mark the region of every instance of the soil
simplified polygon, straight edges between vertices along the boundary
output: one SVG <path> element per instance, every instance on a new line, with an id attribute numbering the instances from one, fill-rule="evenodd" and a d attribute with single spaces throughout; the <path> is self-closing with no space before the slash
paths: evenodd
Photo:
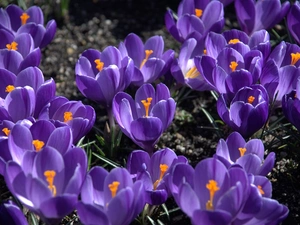
<path id="1" fill-rule="evenodd" d="M 45 79 L 54 78 L 57 85 L 57 95 L 62 95 L 70 99 L 80 100 L 85 104 L 90 104 L 96 109 L 97 117 L 95 125 L 99 130 L 104 130 L 107 119 L 105 110 L 82 96 L 76 87 L 75 78 L 75 65 L 81 53 L 88 48 L 93 48 L 101 51 L 109 45 L 117 46 L 131 32 L 135 33 L 145 40 L 154 35 L 161 35 L 164 39 L 166 49 L 173 49 L 178 53 L 180 46 L 167 31 L 164 24 L 164 16 L 167 7 L 176 11 L 180 0 L 155 0 L 151 1 L 141 0 L 70 0 L 69 7 L 65 14 L 60 13 L 59 1 L 54 1 L 30 0 L 27 5 L 36 4 L 40 6 L 45 14 L 45 22 L 53 18 L 59 23 L 55 38 L 43 51 L 43 56 L 40 68 L 45 75 Z M 213 126 L 205 115 L 204 110 L 210 113 L 215 120 L 220 120 L 216 110 L 216 101 L 209 92 L 201 92 L 191 91 L 188 96 L 188 100 L 184 99 L 178 104 L 174 122 L 161 138 L 157 148 L 167 147 L 171 148 L 178 154 L 185 155 L 194 167 L 200 160 L 213 155 L 220 138 L 226 138 L 231 129 L 220 123 Z M 300 137 L 299 132 L 290 125 L 284 126 L 288 121 L 282 120 L 275 131 L 264 137 L 266 153 L 273 151 L 276 155 L 276 165 L 269 177 L 273 185 L 273 198 L 286 205 L 290 209 L 289 217 L 281 224 L 288 225 L 300 224 L 300 209 L 299 205 L 300 195 L 299 141 Z M 189 219 L 179 210 L 170 215 L 170 220 L 165 216 L 157 217 L 165 224 L 190 224 Z M 237 27 L 233 6 L 228 6 L 225 11 L 227 28 Z M 2 177 L 0 180 L 0 200 L 7 199 L 9 195 Z M 127 146 L 120 159 L 128 149 L 138 148 L 127 137 L 122 136 L 122 146 Z M 77 225 L 74 213 L 61 223 L 64 224 L 71 220 Z M 171 198 L 167 203 L 167 207 L 174 208 L 175 204 Z M 282 115 L 280 110 L 274 114 L 274 120 Z M 97 131 L 93 130 L 88 136 L 92 138 Z M 1 8 L 5 6 L 0 3 Z M 186 93 L 190 91 L 187 88 Z"/>

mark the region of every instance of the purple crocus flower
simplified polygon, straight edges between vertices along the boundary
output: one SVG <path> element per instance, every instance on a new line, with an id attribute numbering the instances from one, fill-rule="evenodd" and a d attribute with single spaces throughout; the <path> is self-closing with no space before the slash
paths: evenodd
<path id="1" fill-rule="evenodd" d="M 158 141 L 161 135 L 168 127 L 172 122 L 175 112 L 176 104 L 173 98 L 170 97 L 170 92 L 166 85 L 161 83 L 156 86 L 156 92 L 152 84 L 144 84 L 138 89 L 135 96 L 135 100 L 133 100 L 131 96 L 124 92 L 120 92 L 114 97 L 113 104 L 113 113 L 116 120 L 124 134 L 129 137 L 138 145 L 151 154 L 154 150 L 154 146 Z"/>
<path id="2" fill-rule="evenodd" d="M 82 104 L 82 101 L 70 101 L 64 97 L 60 96 L 53 99 L 42 109 L 40 115 L 39 113 L 38 119 L 51 120 L 57 128 L 58 127 L 67 125 L 72 129 L 73 143 L 75 144 L 84 136 L 90 131 L 94 124 L 96 118 L 95 111 L 91 106 Z"/>
<path id="3" fill-rule="evenodd" d="M 23 205 L 36 214 L 47 224 L 58 224 L 62 218 L 70 213 L 74 210 L 77 203 L 82 184 L 86 175 L 87 165 L 87 157 L 85 151 L 80 148 L 72 148 L 63 155 L 53 147 L 47 146 L 37 154 L 32 154 L 28 151 L 24 156 L 24 159 L 21 165 L 20 165 L 13 161 L 7 163 L 5 175 L 5 180 L 8 187 L 11 192 Z"/>
<path id="4" fill-rule="evenodd" d="M 299 30 L 300 23 L 300 19 L 298 15 L 300 14 L 300 3 L 299 1 L 295 1 L 293 5 L 291 6 L 289 11 L 287 15 L 287 23 L 288 29 L 292 36 L 296 41 L 299 45 L 300 43 L 300 28 Z"/>
<path id="5" fill-rule="evenodd" d="M 128 57 L 122 57 L 121 54 L 117 48 L 110 46 L 103 50 L 103 52 L 100 52 L 94 49 L 89 49 L 83 52 L 76 65 L 75 71 L 76 75 L 76 81 L 78 88 L 83 95 L 92 100 L 106 107 L 111 108 L 113 98 L 116 93 L 120 91 L 124 91 L 129 85 L 134 71 L 134 65 L 132 60 Z"/>
<path id="6" fill-rule="evenodd" d="M 145 186 L 146 194 L 146 203 L 153 205 L 160 205 L 164 203 L 167 199 L 169 197 L 168 188 L 165 182 L 165 178 L 168 177 L 169 172 L 174 164 L 179 163 L 186 163 L 189 161 L 183 156 L 177 156 L 174 151 L 168 148 L 157 150 L 150 158 L 148 153 L 142 150 L 136 150 L 131 153 L 127 161 L 127 168 L 134 178 L 134 180 L 142 180 Z"/>
<path id="7" fill-rule="evenodd" d="M 250 35 L 254 32 L 263 29 L 269 29 L 281 21 L 288 11 L 290 6 L 290 2 L 286 1 L 282 4 L 281 4 L 280 0 L 259 0 L 255 1 L 253 0 L 249 1 L 241 0 L 235 0 L 235 7 L 238 21 L 240 26 L 243 31 Z"/>
<path id="8" fill-rule="evenodd" d="M 266 122 L 268 118 L 269 106 L 269 101 L 267 92 L 265 88 L 261 85 L 254 85 L 242 88 L 237 92 L 232 101 L 226 101 L 224 94 L 220 95 L 217 102 L 217 110 L 219 115 L 225 123 L 235 131 L 239 132 L 243 137 L 249 137 L 261 128 Z"/>
<path id="9" fill-rule="evenodd" d="M 139 86 L 145 83 L 150 83 L 156 80 L 162 76 L 169 71 L 172 62 L 174 58 L 174 50 L 168 50 L 164 53 L 164 42 L 162 36 L 156 36 L 150 37 L 144 45 L 140 37 L 133 33 L 131 33 L 125 38 L 124 42 L 120 42 L 119 49 L 123 57 L 129 56 L 134 62 L 135 67 L 134 72 L 132 79 L 132 84 Z"/>
<path id="10" fill-rule="evenodd" d="M 100 224 L 111 225 L 128 225 L 142 210 L 145 204 L 144 195 L 145 195 L 144 188 L 142 181 L 137 181 L 133 183 L 132 179 L 128 171 L 123 168 L 115 168 L 109 172 L 101 167 L 95 166 L 88 173 L 84 182 L 81 193 L 81 200 L 77 205 L 77 212 L 82 223 L 86 225 Z"/>
<path id="11" fill-rule="evenodd" d="M 182 43 L 186 40 L 190 38 L 195 38 L 199 42 L 198 45 L 203 47 L 204 41 L 206 36 L 209 31 L 219 32 L 223 29 L 224 23 L 224 12 L 223 5 L 220 1 L 202 0 L 182 0 L 178 8 L 177 15 L 177 20 L 174 16 L 173 12 L 169 9 L 165 15 L 165 20 L 166 28 L 174 38 L 178 41 Z"/>
<path id="12" fill-rule="evenodd" d="M 23 213 L 17 205 L 11 201 L 8 201 L 1 204 L 0 205 L 0 224 L 19 225 L 28 225 L 28 223 Z"/>
<path id="13" fill-rule="evenodd" d="M 6 29 L 10 31 L 14 34 L 17 35 L 22 33 L 26 33 L 30 34 L 33 38 L 36 47 L 42 48 L 49 44 L 53 39 L 56 32 L 56 23 L 54 20 L 50 20 L 44 28 L 44 16 L 41 8 L 36 6 L 32 6 L 25 11 L 16 5 L 12 5 L 7 6 L 5 10 L 1 10 L 0 17 L 4 19 L 4 23 L 0 25 L 0 27 Z"/>
<path id="14" fill-rule="evenodd" d="M 66 125 L 62 127 L 56 128 L 50 121 L 46 120 L 39 120 L 28 127 L 27 127 L 22 124 L 15 124 L 9 132 L 8 141 L 8 145 L 9 151 L 12 157 L 12 160 L 20 164 L 22 163 L 25 153 L 28 151 L 35 153 L 42 151 L 45 147 L 49 146 L 54 148 L 59 151 L 62 155 L 66 153 L 72 146 L 73 140 L 71 131 L 70 127 Z"/>
<path id="15" fill-rule="evenodd" d="M 202 55 L 203 53 L 197 46 L 197 42 L 195 38 L 192 38 L 188 39 L 182 44 L 178 59 L 174 61 L 172 65 L 170 70 L 172 75 L 176 80 L 178 84 L 186 84 L 192 89 L 200 91 L 207 90 L 212 90 L 213 88 L 207 82 L 200 73 L 197 69 L 194 62 L 194 57 L 197 56 Z"/>
<path id="16" fill-rule="evenodd" d="M 256 175 L 260 175 L 265 176 L 271 171 L 274 166 L 275 160 L 275 153 L 273 152 L 269 153 L 266 159 L 264 159 L 264 151 L 265 151 L 263 143 L 260 139 L 251 139 L 250 141 L 246 142 L 244 138 L 237 132 L 232 132 L 225 141 L 224 139 L 220 139 L 217 147 L 215 156 L 220 160 L 228 167 L 234 164 L 238 164 L 243 167 L 246 172 Z"/>

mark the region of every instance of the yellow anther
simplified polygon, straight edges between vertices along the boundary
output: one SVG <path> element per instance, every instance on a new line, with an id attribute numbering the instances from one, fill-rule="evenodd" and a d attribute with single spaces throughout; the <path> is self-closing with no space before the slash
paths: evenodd
<path id="1" fill-rule="evenodd" d="M 9 93 L 15 89 L 16 88 L 12 85 L 8 85 L 5 90 L 5 92 L 8 92 Z"/>
<path id="2" fill-rule="evenodd" d="M 151 104 L 152 98 L 150 97 L 148 98 L 146 99 L 148 100 L 143 100 L 141 101 L 145 109 L 145 117 L 148 117 L 149 115 L 149 108 Z"/>
<path id="3" fill-rule="evenodd" d="M 203 51 L 204 56 L 205 55 L 207 55 L 207 50 L 205 48 Z"/>
<path id="4" fill-rule="evenodd" d="M 44 173 L 45 178 L 46 176 L 46 180 L 48 183 L 48 187 L 52 193 L 54 197 L 55 195 L 56 197 L 56 186 L 54 184 L 54 178 L 56 174 L 57 173 L 53 170 L 46 170 Z"/>
<path id="5" fill-rule="evenodd" d="M 112 197 L 113 199 L 116 195 L 118 188 L 118 187 L 120 184 L 120 182 L 116 181 L 115 181 L 110 184 L 108 186 L 111 192 Z"/>
<path id="6" fill-rule="evenodd" d="M 200 73 L 195 66 L 193 67 L 185 74 L 185 78 L 189 78 L 192 79 L 197 77 L 201 74 Z"/>
<path id="7" fill-rule="evenodd" d="M 244 156 L 245 152 L 246 152 L 246 148 L 238 148 L 238 149 L 240 153 L 240 157 Z"/>
<path id="8" fill-rule="evenodd" d="M 300 53 L 298 52 L 296 53 L 291 53 L 291 65 L 295 65 L 298 61 L 300 58 Z"/>
<path id="9" fill-rule="evenodd" d="M 231 68 L 232 72 L 236 70 L 236 68 L 238 65 L 238 63 L 234 61 L 232 61 L 229 66 Z"/>
<path id="10" fill-rule="evenodd" d="M 37 140 L 33 140 L 32 143 L 34 146 L 37 152 L 39 152 L 42 148 L 44 146 L 44 142 L 42 141 L 40 141 L 36 139 Z"/>
<path id="11" fill-rule="evenodd" d="M 26 24 L 27 20 L 31 17 L 26 13 L 23 13 L 20 17 L 22 25 Z"/>
<path id="12" fill-rule="evenodd" d="M 103 69 L 104 65 L 104 64 L 100 59 L 97 59 L 93 61 L 96 63 L 96 68 L 100 71 Z"/>
<path id="13" fill-rule="evenodd" d="M 155 191 L 158 185 L 162 179 L 164 175 L 168 169 L 168 165 L 164 164 L 160 164 L 160 176 L 158 180 L 157 179 L 153 185 L 153 188 Z"/>
<path id="14" fill-rule="evenodd" d="M 14 41 L 10 44 L 6 44 L 6 48 L 9 50 L 17 50 L 18 48 L 17 49 L 18 43 Z"/>
<path id="15" fill-rule="evenodd" d="M 145 57 L 141 63 L 140 65 L 140 69 L 141 69 L 149 58 L 150 56 L 153 52 L 153 50 L 145 50 Z"/>
<path id="16" fill-rule="evenodd" d="M 257 187 L 261 195 L 265 194 L 264 191 L 263 191 L 261 186 L 259 184 Z"/>
<path id="17" fill-rule="evenodd" d="M 200 18 L 202 16 L 203 12 L 203 10 L 199 9 L 195 9 L 195 15 Z"/>
<path id="18" fill-rule="evenodd" d="M 8 128 L 3 128 L 2 130 L 5 134 L 7 137 L 9 135 L 10 131 Z"/>
<path id="19" fill-rule="evenodd" d="M 67 122 L 73 119 L 73 115 L 72 112 L 68 112 L 68 111 L 64 113 L 64 122 Z"/>
<path id="20" fill-rule="evenodd" d="M 210 194 L 210 198 L 207 202 L 206 205 L 206 209 L 209 210 L 213 210 L 213 200 L 216 190 L 217 192 L 220 188 L 218 186 L 217 182 L 214 180 L 209 180 L 209 183 L 206 184 L 206 188 L 208 189 Z"/>
<path id="21" fill-rule="evenodd" d="M 248 103 L 252 104 L 254 102 L 255 98 L 254 96 L 249 96 L 248 99 Z"/>
<path id="22" fill-rule="evenodd" d="M 227 43 L 230 44 L 235 44 L 240 42 L 240 40 L 238 39 L 232 39 Z"/>

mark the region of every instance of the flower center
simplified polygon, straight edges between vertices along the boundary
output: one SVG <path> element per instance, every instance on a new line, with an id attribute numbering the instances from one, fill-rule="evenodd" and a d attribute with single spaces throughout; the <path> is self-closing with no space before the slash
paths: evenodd
<path id="1" fill-rule="evenodd" d="M 257 187 L 261 195 L 265 194 L 264 191 L 263 191 L 261 186 L 259 184 Z"/>
<path id="2" fill-rule="evenodd" d="M 17 49 L 18 43 L 14 41 L 12 42 L 10 43 L 12 44 L 6 44 L 6 48 L 9 50 L 17 50 L 18 48 Z"/>
<path id="3" fill-rule="evenodd" d="M 232 61 L 229 66 L 231 68 L 232 72 L 236 70 L 236 68 L 238 65 L 238 63 L 234 61 Z"/>
<path id="4" fill-rule="evenodd" d="M 300 58 L 300 53 L 298 52 L 296 53 L 291 53 L 291 65 L 295 65 L 298 61 Z"/>
<path id="5" fill-rule="evenodd" d="M 43 141 L 39 141 L 38 139 L 34 140 L 33 139 L 32 143 L 34 146 L 37 152 L 39 152 L 42 148 L 44 146 L 44 142 Z"/>
<path id="6" fill-rule="evenodd" d="M 244 156 L 245 152 L 246 152 L 246 148 L 238 148 L 238 149 L 240 153 L 240 157 Z"/>
<path id="7" fill-rule="evenodd" d="M 204 56 L 205 55 L 207 55 L 207 50 L 205 48 L 203 51 Z"/>
<path id="8" fill-rule="evenodd" d="M 247 100 L 248 100 L 248 103 L 252 104 L 254 102 L 255 98 L 254 96 L 249 96 Z"/>
<path id="9" fill-rule="evenodd" d="M 202 16 L 203 12 L 203 10 L 199 9 L 196 8 L 195 11 L 195 15 L 200 18 Z"/>
<path id="10" fill-rule="evenodd" d="M 116 181 L 115 181 L 110 184 L 108 186 L 111 192 L 112 197 L 113 199 L 116 195 L 118 188 L 118 187 L 120 184 L 120 182 Z"/>
<path id="11" fill-rule="evenodd" d="M 206 209 L 209 210 L 213 210 L 213 200 L 216 190 L 217 192 L 220 188 L 218 186 L 217 182 L 214 180 L 209 180 L 209 181 L 206 185 L 206 187 L 209 191 L 210 195 L 210 199 L 207 201 L 206 205 Z"/>
<path id="12" fill-rule="evenodd" d="M 191 78 L 192 79 L 197 77 L 201 74 L 200 73 L 195 66 L 193 67 L 185 74 L 185 78 Z"/>
<path id="13" fill-rule="evenodd" d="M 54 178 L 56 174 L 57 173 L 53 170 L 46 170 L 44 173 L 45 178 L 46 176 L 46 180 L 48 183 L 48 187 L 52 193 L 54 197 L 55 195 L 56 197 L 56 186 L 52 183 L 54 183 Z"/>
<path id="14" fill-rule="evenodd" d="M 141 69 L 149 58 L 150 56 L 153 52 L 153 50 L 145 50 L 145 57 L 141 63 L 140 65 L 140 69 Z"/>
<path id="15" fill-rule="evenodd" d="M 8 92 L 9 93 L 15 89 L 16 88 L 12 85 L 8 85 L 5 90 L 5 92 Z"/>
<path id="16" fill-rule="evenodd" d="M 72 112 L 67 111 L 67 112 L 64 113 L 64 121 L 65 123 L 73 119 L 73 115 Z"/>
<path id="17" fill-rule="evenodd" d="M 104 63 L 99 59 L 98 59 L 94 60 L 94 61 L 96 65 L 96 68 L 100 71 L 103 69 L 104 65 Z"/>
<path id="18" fill-rule="evenodd" d="M 238 39 L 232 39 L 227 43 L 230 44 L 235 44 L 240 42 L 240 40 Z"/>
<path id="19" fill-rule="evenodd" d="M 149 98 L 146 99 L 148 100 L 143 100 L 141 101 L 145 109 L 145 117 L 148 117 L 149 115 L 149 109 L 152 99 L 150 96 Z"/>
<path id="20" fill-rule="evenodd" d="M 7 137 L 9 135 L 10 131 L 8 128 L 3 128 L 2 130 L 5 134 Z"/>
<path id="21" fill-rule="evenodd" d="M 164 175 L 168 169 L 168 165 L 164 164 L 160 164 L 160 176 L 158 180 L 157 179 L 153 185 L 153 188 L 155 191 L 158 185 L 162 179 Z"/>
<path id="22" fill-rule="evenodd" d="M 22 25 L 26 24 L 27 20 L 31 17 L 26 13 L 23 13 L 20 17 Z"/>

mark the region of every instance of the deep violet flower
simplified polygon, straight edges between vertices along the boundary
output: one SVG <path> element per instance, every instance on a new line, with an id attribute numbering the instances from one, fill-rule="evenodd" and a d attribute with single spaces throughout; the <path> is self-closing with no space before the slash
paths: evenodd
<path id="1" fill-rule="evenodd" d="M 47 146 L 37 154 L 31 154 L 31 152 L 26 152 L 22 164 L 20 165 L 13 161 L 7 163 L 5 175 L 5 180 L 8 187 L 11 192 L 23 205 L 36 214 L 47 224 L 58 224 L 63 217 L 69 214 L 75 209 L 82 184 L 86 175 L 87 165 L 87 157 L 85 151 L 80 148 L 72 148 L 63 155 L 53 147 Z"/>
<path id="2" fill-rule="evenodd" d="M 133 100 L 131 96 L 124 92 L 120 92 L 114 97 L 113 104 L 113 114 L 123 133 L 130 138 L 138 145 L 151 154 L 154 150 L 154 146 L 158 141 L 161 135 L 168 127 L 174 118 L 176 105 L 174 99 L 170 97 L 170 92 L 166 85 L 161 83 L 156 86 L 156 92 L 152 84 L 144 84 L 138 89 L 135 95 L 135 100 Z"/>
<path id="3" fill-rule="evenodd" d="M 226 101 L 224 94 L 220 95 L 217 102 L 217 110 L 219 115 L 224 122 L 235 131 L 239 132 L 244 138 L 249 137 L 261 128 L 266 122 L 268 117 L 269 107 L 269 100 L 267 92 L 265 88 L 261 85 L 254 85 L 242 88 L 237 92 L 232 101 Z"/>
<path id="4" fill-rule="evenodd" d="M 146 194 L 146 203 L 153 205 L 160 205 L 164 203 L 170 195 L 165 179 L 168 175 L 173 165 L 177 163 L 186 163 L 189 161 L 183 156 L 177 156 L 174 151 L 168 148 L 164 148 L 157 151 L 150 157 L 148 153 L 142 150 L 136 150 L 132 152 L 128 158 L 127 163 L 127 168 L 131 175 L 132 174 L 134 180 L 141 180 L 145 186 Z"/>
<path id="5" fill-rule="evenodd" d="M 102 224 L 109 225 L 128 225 L 142 210 L 145 204 L 144 189 L 143 181 L 137 181 L 133 183 L 132 179 L 128 171 L 124 168 L 115 168 L 109 172 L 103 168 L 95 165 L 88 173 L 82 187 L 81 196 L 81 200 L 77 205 L 77 212 L 82 223 L 86 225 Z"/>
<path id="6" fill-rule="evenodd" d="M 282 5 L 280 0 L 256 0 L 258 1 L 251 0 L 247 1 L 243 0 L 235 0 L 235 7 L 238 21 L 240 26 L 243 31 L 250 35 L 254 32 L 262 29 L 266 29 L 266 30 L 271 28 L 275 25 L 280 22 L 287 13 L 289 9 L 290 5 L 289 1 L 285 1 Z"/>
<path id="7" fill-rule="evenodd" d="M 175 54 L 173 50 L 168 50 L 164 52 L 164 41 L 162 36 L 153 36 L 148 39 L 144 44 L 140 37 L 133 33 L 131 33 L 125 38 L 124 42 L 120 42 L 119 49 L 123 57 L 129 56 L 133 60 L 135 67 L 133 76 L 131 81 L 133 85 L 140 86 L 145 83 L 150 83 L 156 80 L 162 76 L 170 70 L 170 66 L 174 59 L 174 54 Z"/>
<path id="8" fill-rule="evenodd" d="M 300 23 L 300 19 L 298 15 L 300 14 L 300 3 L 299 1 L 295 1 L 293 5 L 291 6 L 289 11 L 287 15 L 287 23 L 288 29 L 292 36 L 296 41 L 299 45 L 300 43 L 300 28 L 299 30 Z"/>
<path id="9" fill-rule="evenodd" d="M 165 15 L 165 20 L 166 28 L 174 38 L 178 41 L 182 43 L 186 40 L 190 38 L 194 38 L 198 41 L 198 45 L 203 47 L 204 41 L 208 32 L 210 31 L 219 32 L 223 29 L 224 23 L 224 12 L 223 5 L 220 1 L 200 0 L 182 0 L 178 8 L 177 15 L 178 18 L 175 18 L 172 11 L 169 9 Z"/>
<path id="10" fill-rule="evenodd" d="M 76 83 L 78 88 L 83 95 L 92 100 L 106 107 L 111 108 L 113 98 L 116 93 L 120 91 L 124 91 L 128 87 L 131 82 L 134 70 L 134 65 L 132 60 L 128 56 L 122 57 L 121 54 L 117 48 L 110 46 L 100 52 L 94 49 L 89 49 L 83 52 L 76 64 L 75 72 L 76 74 Z"/>
<path id="11" fill-rule="evenodd" d="M 220 160 L 228 167 L 234 164 L 238 164 L 243 167 L 246 172 L 255 175 L 260 175 L 265 176 L 271 171 L 274 166 L 275 162 L 275 153 L 273 152 L 269 153 L 265 160 L 264 157 L 264 153 L 265 151 L 263 143 L 260 139 L 252 139 L 247 142 L 245 140 L 238 132 L 233 132 L 227 137 L 226 142 L 224 139 L 220 139 L 218 143 L 215 156 Z"/>
<path id="12" fill-rule="evenodd" d="M 40 119 L 49 120 L 53 122 L 56 127 L 66 126 L 66 124 L 72 129 L 73 143 L 75 144 L 84 136 L 90 131 L 93 126 L 95 122 L 96 116 L 94 108 L 88 105 L 84 105 L 81 101 L 69 101 L 66 97 L 58 96 L 51 100 L 41 111 L 38 117 Z"/>
<path id="13" fill-rule="evenodd" d="M 44 28 L 44 16 L 41 8 L 36 6 L 32 6 L 25 11 L 22 10 L 19 6 L 11 4 L 11 5 L 7 6 L 5 10 L 1 9 L 0 12 L 0 17 L 3 19 L 4 23 L 1 23 L 0 27 L 6 29 L 10 31 L 15 35 L 23 33 L 27 33 L 31 35 L 34 41 L 35 47 L 43 48 L 51 42 L 56 32 L 56 24 L 55 20 L 50 20 Z"/>
<path id="14" fill-rule="evenodd" d="M 8 201 L 6 202 L 2 202 L 4 203 L 0 204 L 0 224 L 18 225 L 28 225 L 28 223 L 25 217 L 25 216 L 18 206 L 13 202 L 12 201 Z"/>
<path id="15" fill-rule="evenodd" d="M 6 164 L 7 161 L 12 160 L 12 159 L 8 146 L 8 136 L 10 132 L 14 125 L 14 123 L 10 121 L 4 120 L 5 121 L 0 121 L 0 150 L 1 148 L 0 155 L 0 174 L 3 175 L 5 170 Z"/>

